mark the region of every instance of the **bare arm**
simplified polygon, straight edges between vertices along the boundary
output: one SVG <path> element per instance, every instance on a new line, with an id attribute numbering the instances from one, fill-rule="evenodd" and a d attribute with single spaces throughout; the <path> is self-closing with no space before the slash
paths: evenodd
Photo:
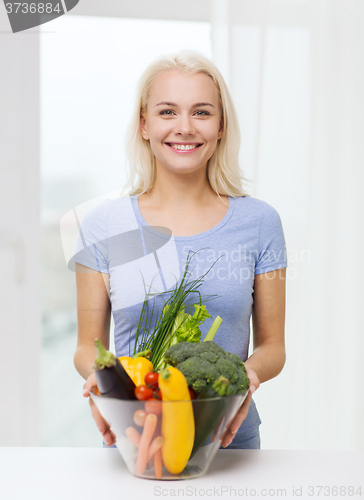
<path id="1" fill-rule="evenodd" d="M 74 363 L 76 368 L 80 375 L 86 379 L 84 386 L 84 396 L 89 398 L 91 388 L 96 385 L 96 379 L 93 366 L 97 353 L 94 344 L 94 339 L 99 338 L 107 349 L 109 348 L 111 309 L 109 297 L 109 275 L 98 272 L 76 263 L 77 312 L 78 330 L 78 338 L 76 351 L 74 357 Z M 109 446 L 115 443 L 115 436 L 110 429 L 110 425 L 106 422 L 97 409 L 91 398 L 89 400 L 92 416 L 99 430 Z"/>
<path id="2" fill-rule="evenodd" d="M 77 311 L 78 335 L 77 348 L 74 357 L 74 363 L 77 370 L 83 378 L 87 379 L 93 371 L 93 364 L 97 354 L 94 344 L 94 339 L 99 338 L 107 349 L 109 348 L 109 336 L 110 328 L 111 310 L 108 290 L 109 288 L 108 281 L 109 275 L 95 271 L 79 264 L 76 264 Z"/>
<path id="3" fill-rule="evenodd" d="M 258 275 L 256 274 L 254 288 L 254 302 L 252 315 L 253 321 L 253 352 L 244 365 L 250 369 L 254 370 L 258 377 L 260 382 L 264 382 L 273 378 L 281 372 L 285 363 L 285 345 L 284 336 L 285 314 L 285 286 L 286 268 Z"/>
<path id="4" fill-rule="evenodd" d="M 281 372 L 285 363 L 284 327 L 285 321 L 285 286 L 286 268 L 254 276 L 254 302 L 252 315 L 253 323 L 253 354 L 246 360 L 245 365 L 250 382 L 250 389 L 247 397 L 223 438 L 221 446 L 225 447 L 230 444 L 240 426 L 247 416 L 253 393 L 259 387 L 260 383 L 275 377 Z"/>

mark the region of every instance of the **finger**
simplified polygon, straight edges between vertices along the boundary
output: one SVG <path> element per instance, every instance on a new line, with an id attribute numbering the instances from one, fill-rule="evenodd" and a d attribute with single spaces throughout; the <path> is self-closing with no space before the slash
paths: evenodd
<path id="1" fill-rule="evenodd" d="M 100 394 L 94 389 L 97 389 L 97 385 L 96 383 L 92 385 L 83 386 L 83 396 L 85 397 L 89 397 L 91 394 L 91 392 L 95 392 L 98 396 Z"/>
<path id="2" fill-rule="evenodd" d="M 243 403 L 236 414 L 234 418 L 230 424 L 227 430 L 227 431 L 231 431 L 234 435 L 235 434 L 240 426 L 247 416 L 252 398 L 251 393 L 248 393 L 248 394 Z"/>
<path id="3" fill-rule="evenodd" d="M 100 432 L 100 433 L 104 435 L 104 433 L 109 431 L 110 427 L 109 425 L 101 415 L 96 406 L 93 402 L 91 398 L 89 401 L 92 417 L 94 420 Z"/>
<path id="4" fill-rule="evenodd" d="M 246 372 L 250 382 L 250 386 L 254 386 L 256 390 L 260 385 L 260 381 L 255 371 L 248 367 L 246 367 Z"/>
<path id="5" fill-rule="evenodd" d="M 249 392 L 247 396 L 239 410 L 230 426 L 230 429 L 233 434 L 235 434 L 241 425 L 242 423 L 246 418 L 248 414 L 250 405 L 252 398 L 252 394 Z"/>
<path id="6" fill-rule="evenodd" d="M 216 438 L 219 433 L 221 429 L 221 427 L 224 421 L 224 417 L 225 416 L 221 417 L 219 421 L 215 427 L 215 429 L 213 431 L 211 438 L 212 442 L 215 442 Z"/>
<path id="7" fill-rule="evenodd" d="M 83 396 L 85 397 L 89 397 L 91 396 L 91 392 L 95 395 L 100 396 L 100 392 L 99 392 L 97 384 L 95 384 L 90 387 L 87 387 L 83 388 Z"/>
<path id="8" fill-rule="evenodd" d="M 93 388 L 97 388 L 97 384 L 96 377 L 95 373 L 92 373 L 87 379 L 83 386 L 83 396 L 85 397 L 89 397 L 91 392 Z"/>
<path id="9" fill-rule="evenodd" d="M 116 438 L 114 434 L 111 430 L 110 430 L 103 434 L 103 437 L 107 445 L 110 446 L 114 445 L 116 442 Z"/>
<path id="10" fill-rule="evenodd" d="M 85 382 L 83 386 L 85 388 L 90 388 L 96 385 L 96 376 L 95 372 L 92 372 L 88 377 Z"/>
<path id="11" fill-rule="evenodd" d="M 229 433 L 225 434 L 224 438 L 221 444 L 222 447 L 225 448 L 230 445 L 233 440 L 235 436 L 236 435 L 231 433 L 231 432 L 227 432 Z"/>
<path id="12" fill-rule="evenodd" d="M 250 391 L 247 396 L 239 410 L 223 436 L 222 439 L 222 446 L 225 447 L 231 443 L 242 423 L 246 418 L 248 413 L 252 397 Z"/>
<path id="13" fill-rule="evenodd" d="M 103 438 L 105 441 L 105 442 L 109 447 L 115 444 L 116 442 L 116 440 L 114 434 L 110 431 L 108 431 L 103 434 Z"/>

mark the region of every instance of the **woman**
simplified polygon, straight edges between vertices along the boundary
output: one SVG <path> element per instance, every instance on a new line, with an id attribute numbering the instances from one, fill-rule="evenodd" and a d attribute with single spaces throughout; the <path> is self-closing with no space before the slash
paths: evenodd
<path id="1" fill-rule="evenodd" d="M 78 317 L 78 344 L 74 359 L 76 368 L 85 379 L 84 396 L 88 397 L 95 380 L 93 365 L 95 357 L 94 338 L 99 337 L 108 348 L 111 309 L 115 320 L 115 343 L 117 356 L 128 355 L 129 332 L 134 334 L 141 309 L 141 302 L 125 303 L 115 298 L 128 280 L 125 297 L 133 295 L 133 284 L 122 273 L 122 266 L 111 266 L 109 245 L 122 230 L 120 219 L 135 218 L 139 230 L 148 230 L 152 225 L 170 229 L 180 268 L 183 269 L 189 251 L 198 252 L 195 256 L 194 278 L 201 275 L 215 262 L 202 284 L 201 294 L 218 296 L 208 304 L 209 313 L 214 317 L 219 315 L 224 319 L 214 340 L 227 350 L 239 354 L 245 363 L 250 383 L 250 393 L 223 438 L 221 446 L 233 448 L 260 448 L 259 426 L 261 422 L 251 395 L 259 385 L 279 374 L 285 363 L 284 332 L 286 247 L 278 213 L 266 203 L 247 196 L 243 189 L 243 181 L 238 164 L 239 134 L 237 118 L 226 86 L 221 75 L 211 62 L 198 53 L 184 51 L 178 54 L 162 57 L 148 67 L 141 79 L 134 117 L 129 137 L 131 163 L 130 188 L 132 214 L 126 217 L 121 208 L 122 199 L 106 201 L 86 215 L 82 223 L 83 241 L 88 240 L 95 250 L 85 259 L 80 251 L 74 259 L 78 263 L 76 270 Z M 115 444 L 115 436 L 90 399 L 92 415 L 108 446 Z M 248 359 L 249 325 L 251 315 L 253 319 L 253 352 Z M 206 323 L 201 330 L 204 335 L 210 325 Z"/>

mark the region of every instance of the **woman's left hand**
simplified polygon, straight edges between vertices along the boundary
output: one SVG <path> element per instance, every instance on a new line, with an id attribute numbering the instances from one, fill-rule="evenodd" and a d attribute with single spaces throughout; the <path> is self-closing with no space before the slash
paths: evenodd
<path id="1" fill-rule="evenodd" d="M 259 386 L 260 382 L 257 375 L 255 371 L 250 368 L 246 366 L 246 372 L 250 382 L 249 388 L 249 392 L 247 396 L 235 417 L 226 431 L 221 441 L 221 446 L 225 448 L 230 445 L 234 438 L 236 433 L 247 416 L 252 398 L 252 395 Z"/>

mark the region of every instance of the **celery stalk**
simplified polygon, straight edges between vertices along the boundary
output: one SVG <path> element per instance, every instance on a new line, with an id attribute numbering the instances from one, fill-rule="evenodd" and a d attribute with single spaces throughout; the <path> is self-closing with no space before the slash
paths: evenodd
<path id="1" fill-rule="evenodd" d="M 219 316 L 217 316 L 213 322 L 204 340 L 205 341 L 213 341 L 214 338 L 216 333 L 222 322 L 222 318 Z"/>

